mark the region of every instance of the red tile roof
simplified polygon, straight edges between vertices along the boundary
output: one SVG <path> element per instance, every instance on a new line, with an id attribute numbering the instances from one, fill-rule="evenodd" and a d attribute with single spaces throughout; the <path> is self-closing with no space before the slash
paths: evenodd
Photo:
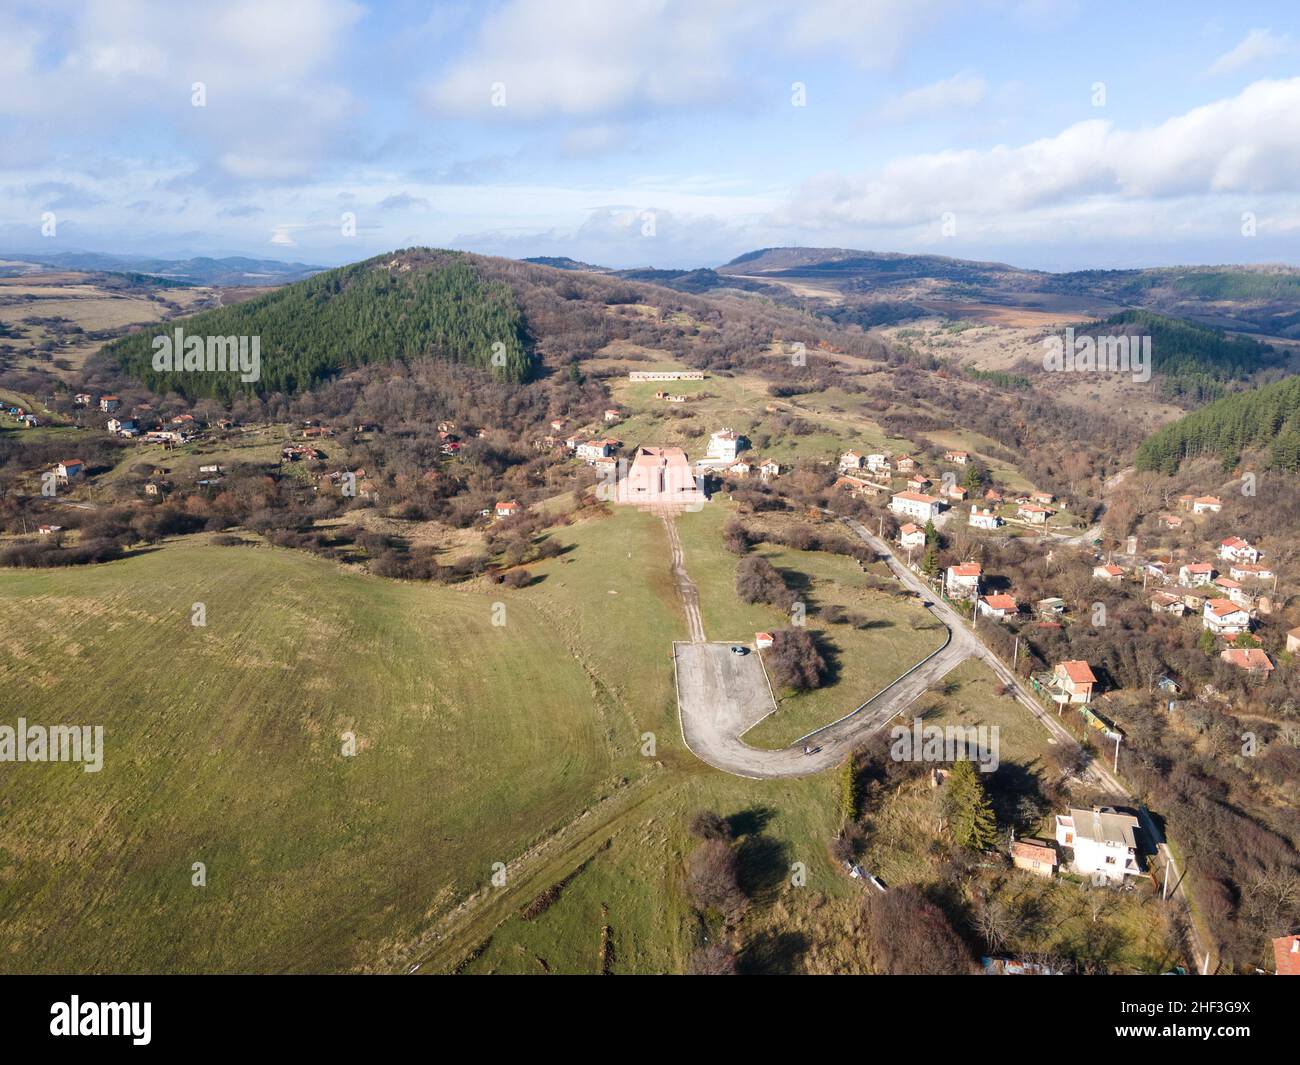
<path id="1" fill-rule="evenodd" d="M 1064 671 L 1066 675 L 1074 684 L 1090 684 L 1098 682 L 1087 661 L 1079 660 L 1060 662 L 1058 668 Z"/>
<path id="2" fill-rule="evenodd" d="M 1300 935 L 1290 935 L 1272 939 L 1275 963 L 1275 970 L 1278 975 L 1300 975 Z"/>

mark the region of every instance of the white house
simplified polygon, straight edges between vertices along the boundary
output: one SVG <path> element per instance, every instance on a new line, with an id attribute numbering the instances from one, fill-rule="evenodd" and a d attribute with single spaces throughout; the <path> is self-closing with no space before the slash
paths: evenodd
<path id="1" fill-rule="evenodd" d="M 900 527 L 899 542 L 904 549 L 919 549 L 924 547 L 926 542 L 926 535 L 924 529 L 909 521 Z"/>
<path id="2" fill-rule="evenodd" d="M 891 511 L 922 521 L 932 520 L 938 516 L 944 504 L 942 499 L 912 490 L 893 494 L 890 505 Z"/>
<path id="3" fill-rule="evenodd" d="M 1045 524 L 1047 520 L 1054 512 L 1049 509 L 1031 502 L 1019 505 L 1016 516 L 1030 524 Z"/>
<path id="4" fill-rule="evenodd" d="M 978 507 L 972 507 L 969 517 L 969 525 L 973 527 L 988 530 L 995 530 L 1003 524 L 1002 519 L 993 513 L 991 507 L 981 511 Z"/>
<path id="5" fill-rule="evenodd" d="M 1230 600 L 1221 598 L 1212 598 L 1205 602 L 1202 615 L 1203 627 L 1216 635 L 1234 635 L 1249 631 L 1251 623 L 1249 612 Z"/>
<path id="6" fill-rule="evenodd" d="M 1211 563 L 1192 563 L 1183 565 L 1179 571 L 1179 583 L 1191 587 L 1210 584 L 1217 573 Z"/>
<path id="7" fill-rule="evenodd" d="M 1138 860 L 1135 832 L 1140 822 L 1132 815 L 1120 814 L 1107 806 L 1090 810 L 1070 809 L 1067 815 L 1056 815 L 1056 843 L 1072 849 L 1074 857 L 1072 867 L 1075 872 L 1093 878 L 1099 877 L 1113 884 L 1123 883 L 1125 877 L 1143 875 Z"/>
<path id="8" fill-rule="evenodd" d="M 1049 694 L 1055 702 L 1071 704 L 1086 704 L 1091 702 L 1097 680 L 1088 662 L 1081 660 L 1070 660 L 1057 663 L 1051 676 Z"/>
<path id="9" fill-rule="evenodd" d="M 1264 564 L 1243 562 L 1233 564 L 1229 571 L 1231 577 L 1236 580 L 1264 580 L 1273 578 L 1274 573 L 1270 567 Z"/>
<path id="10" fill-rule="evenodd" d="M 84 463 L 80 460 L 64 460 L 57 465 L 54 470 L 57 482 L 66 484 L 80 476 L 84 471 Z"/>
<path id="11" fill-rule="evenodd" d="M 1015 616 L 1018 612 L 1018 605 L 1014 597 L 1008 594 L 997 593 L 978 598 L 976 605 L 977 614 L 990 616 L 1000 621 L 1010 616 Z"/>
<path id="12" fill-rule="evenodd" d="M 854 451 L 847 451 L 840 456 L 838 469 L 840 473 L 848 473 L 862 469 L 865 461 L 862 455 Z"/>
<path id="13" fill-rule="evenodd" d="M 611 453 L 611 443 L 607 440 L 589 440 L 578 445 L 575 451 L 578 457 L 590 463 L 594 462 L 596 459 L 609 457 Z"/>
<path id="14" fill-rule="evenodd" d="M 737 457 L 738 453 L 748 447 L 748 441 L 744 436 L 729 429 L 722 429 L 713 433 L 710 438 L 707 454 L 708 459 L 726 462 L 733 462 Z"/>
<path id="15" fill-rule="evenodd" d="M 961 465 L 966 465 L 969 461 L 969 453 L 962 450 L 950 450 L 945 453 L 945 461 Z"/>
<path id="16" fill-rule="evenodd" d="M 1214 513 L 1219 513 L 1223 505 L 1222 500 L 1217 497 L 1207 496 L 1193 498 L 1192 505 L 1193 514 Z"/>
<path id="17" fill-rule="evenodd" d="M 758 467 L 761 481 L 765 481 L 780 476 L 780 466 L 776 461 L 769 459 L 760 464 Z"/>
<path id="18" fill-rule="evenodd" d="M 726 472 L 737 477 L 747 477 L 752 470 L 751 465 L 744 460 L 738 460 L 726 467 Z"/>
<path id="19" fill-rule="evenodd" d="M 496 517 L 501 518 L 507 518 L 512 517 L 520 513 L 522 509 L 520 505 L 516 500 L 497 502 L 494 509 Z"/>
<path id="20" fill-rule="evenodd" d="M 1117 583 L 1122 580 L 1124 572 L 1121 568 L 1112 564 L 1103 564 L 1094 567 L 1092 573 L 1093 579 L 1102 580 L 1111 583 Z"/>
<path id="21" fill-rule="evenodd" d="M 980 564 L 971 562 L 948 567 L 945 577 L 945 593 L 951 598 L 968 598 L 973 599 L 978 597 L 982 572 Z"/>
<path id="22" fill-rule="evenodd" d="M 866 457 L 866 465 L 868 470 L 874 473 L 879 473 L 888 472 L 890 469 L 889 457 L 883 453 L 874 453 Z"/>
<path id="23" fill-rule="evenodd" d="M 1234 562 L 1257 563 L 1261 553 L 1247 541 L 1235 536 L 1221 540 L 1218 551 L 1218 556 L 1221 560 Z"/>

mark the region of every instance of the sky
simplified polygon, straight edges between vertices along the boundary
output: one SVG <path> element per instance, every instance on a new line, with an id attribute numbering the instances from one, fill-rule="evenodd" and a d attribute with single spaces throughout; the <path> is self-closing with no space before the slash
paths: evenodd
<path id="1" fill-rule="evenodd" d="M 559 255 L 612 267 L 713 267 L 756 247 L 794 245 L 931 253 L 1053 270 L 1203 263 L 1300 262 L 1300 4 L 1014 0 L 518 0 L 428 3 L 345 0 L 239 0 L 211 4 L 0 0 L 0 255 L 88 251 L 171 257 L 235 254 L 334 265 L 417 244 L 510 256 Z"/>

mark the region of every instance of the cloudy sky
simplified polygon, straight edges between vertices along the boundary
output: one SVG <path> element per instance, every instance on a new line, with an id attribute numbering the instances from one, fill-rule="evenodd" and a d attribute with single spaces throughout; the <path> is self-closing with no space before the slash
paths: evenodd
<path id="1" fill-rule="evenodd" d="M 1300 9 L 1292 3 L 1125 3 L 1102 0 L 516 0 L 424 3 L 347 0 L 240 0 L 210 4 L 0 0 L 0 252 L 106 251 L 165 255 L 236 254 L 334 264 L 420 243 L 514 256 L 561 255 L 614 266 L 714 266 L 754 247 L 789 244 L 930 252 L 1052 269 L 1194 262 L 1300 261 Z"/>

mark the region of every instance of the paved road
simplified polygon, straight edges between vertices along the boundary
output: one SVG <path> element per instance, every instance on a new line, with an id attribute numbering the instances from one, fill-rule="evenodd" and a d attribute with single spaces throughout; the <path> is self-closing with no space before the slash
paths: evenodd
<path id="1" fill-rule="evenodd" d="M 887 557 L 891 569 L 908 588 L 926 597 L 931 612 L 949 631 L 945 645 L 843 718 L 809 735 L 806 742 L 815 752 L 805 756 L 802 742 L 780 750 L 761 750 L 744 743 L 741 735 L 775 708 L 764 676 L 762 689 L 755 683 L 753 670 L 762 668 L 757 655 L 731 656 L 728 644 L 706 644 L 699 609 L 697 589 L 686 570 L 684 557 L 674 523 L 666 518 L 672 555 L 672 568 L 686 611 L 691 642 L 673 645 L 683 737 L 689 749 L 708 764 L 736 775 L 753 778 L 771 778 L 807 775 L 835 766 L 870 734 L 881 728 L 963 661 L 982 652 L 982 645 L 961 625 L 958 616 L 926 587 L 923 581 L 894 558 L 887 548 L 863 529 L 861 534 Z"/>

